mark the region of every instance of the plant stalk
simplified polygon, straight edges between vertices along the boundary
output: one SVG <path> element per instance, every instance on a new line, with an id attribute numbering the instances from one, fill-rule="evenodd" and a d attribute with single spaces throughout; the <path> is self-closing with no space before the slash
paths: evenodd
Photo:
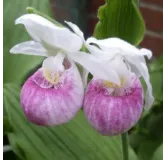
<path id="1" fill-rule="evenodd" d="M 126 133 L 128 132 L 124 133 L 121 135 L 122 145 L 123 159 L 124 160 L 129 160 L 128 146 L 128 133 Z"/>

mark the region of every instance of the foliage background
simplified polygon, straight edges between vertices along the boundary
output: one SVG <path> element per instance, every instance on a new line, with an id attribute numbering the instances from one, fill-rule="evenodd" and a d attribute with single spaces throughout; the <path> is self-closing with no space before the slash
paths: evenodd
<path id="1" fill-rule="evenodd" d="M 33 125 L 26 120 L 21 108 L 19 100 L 20 87 L 28 76 L 32 74 L 41 64 L 42 58 L 33 56 L 17 55 L 10 55 L 9 51 L 12 46 L 20 42 L 30 39 L 22 26 L 15 26 L 14 21 L 16 18 L 25 13 L 25 8 L 28 6 L 32 6 L 44 13 L 51 15 L 50 6 L 47 0 L 9 0 L 4 2 L 4 121 L 4 146 L 10 144 L 12 147 L 12 151 L 8 152 L 4 152 L 4 159 L 45 160 L 59 159 L 64 160 L 68 159 L 75 160 L 82 160 L 86 159 L 91 160 L 95 159 L 99 160 L 104 159 L 121 160 L 121 141 L 120 136 L 112 137 L 103 137 L 91 128 L 84 116 L 83 111 L 81 111 L 70 123 L 57 127 L 41 127 Z M 138 124 L 129 131 L 130 149 L 130 160 L 162 160 L 163 124 L 163 60 L 161 56 L 160 58 L 153 58 L 152 62 L 149 65 L 150 74 L 153 87 L 153 91 L 155 98 L 155 102 L 152 108 L 148 113 L 144 112 Z M 144 36 L 145 28 L 143 20 L 137 7 L 137 2 L 133 0 L 123 0 L 123 4 L 121 0 L 107 0 L 107 4 L 106 4 L 100 8 L 98 16 L 100 20 L 95 29 L 94 35 L 99 38 L 104 38 L 112 36 L 117 36 L 127 40 L 137 46 Z M 123 32 L 123 26 L 131 23 L 130 28 L 126 28 L 125 32 Z M 131 11 L 124 14 L 123 9 L 124 7 L 129 9 Z M 133 31 L 137 25 L 138 32 Z M 127 19 L 124 17 L 129 17 L 132 13 L 131 19 Z M 121 3 L 121 10 L 117 9 Z M 108 4 L 112 1 L 112 5 Z M 112 28 L 112 30 L 108 30 L 108 28 Z M 132 32 L 135 34 L 130 34 Z"/>

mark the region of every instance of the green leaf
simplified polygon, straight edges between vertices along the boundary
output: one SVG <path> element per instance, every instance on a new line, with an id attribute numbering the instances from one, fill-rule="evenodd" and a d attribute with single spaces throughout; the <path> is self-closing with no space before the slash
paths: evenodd
<path id="1" fill-rule="evenodd" d="M 147 137 L 144 135 L 139 134 L 135 133 L 131 133 L 133 134 L 130 134 L 129 138 L 129 142 L 133 149 L 138 150 L 139 146 L 140 148 L 141 143 L 147 140 Z"/>
<path id="2" fill-rule="evenodd" d="M 50 160 L 54 159 L 67 160 L 65 159 L 72 160 L 102 160 L 100 159 L 109 160 L 111 159 L 116 160 L 122 160 L 121 141 L 119 136 L 113 137 L 106 137 L 102 136 L 94 130 L 92 128 L 87 122 L 82 111 L 71 121 L 68 123 L 60 126 L 52 127 L 43 127 L 32 124 L 26 119 L 22 111 L 19 100 L 19 96 L 20 90 L 17 86 L 10 84 L 5 84 L 5 106 L 13 131 L 12 133 L 8 134 L 10 142 L 13 148 L 14 152 L 24 159 L 29 160 Z M 137 160 L 135 153 L 130 149 L 130 156 L 132 160 Z"/>
<path id="3" fill-rule="evenodd" d="M 129 42 L 130 43 L 134 45 L 138 45 L 142 40 L 144 36 L 145 30 L 145 25 L 142 17 L 137 6 L 136 0 L 106 0 L 106 4 L 100 7 L 98 11 L 98 15 L 99 21 L 95 27 L 94 36 L 99 39 L 103 39 L 111 37 L 118 37 Z"/>
<path id="4" fill-rule="evenodd" d="M 162 72 L 163 70 L 163 56 L 161 56 L 155 59 L 153 59 L 152 63 L 149 64 L 149 69 L 151 73 L 156 72 Z"/>
<path id="5" fill-rule="evenodd" d="M 163 160 L 163 144 L 159 146 L 154 153 L 152 160 Z"/>
<path id="6" fill-rule="evenodd" d="M 159 114 L 154 115 L 156 114 L 151 114 L 151 115 L 148 119 L 147 124 L 147 128 L 151 135 L 154 139 L 159 141 L 161 143 L 163 140 L 163 113 Z"/>
<path id="7" fill-rule="evenodd" d="M 163 99 L 163 73 L 161 72 L 153 72 L 155 73 L 151 73 L 150 76 L 152 86 L 153 90 L 153 96 L 155 97 L 155 101 L 156 100 L 162 101 Z"/>
<path id="8" fill-rule="evenodd" d="M 10 123 L 8 119 L 8 117 L 4 116 L 3 117 L 3 135 L 5 135 L 10 132 L 12 132 L 12 127 L 11 129 Z"/>
<path id="9" fill-rule="evenodd" d="M 163 99 L 163 57 L 159 57 L 159 58 L 153 60 L 151 64 L 149 66 L 150 74 L 150 78 L 153 90 L 153 96 L 155 97 L 155 101 L 156 100 L 162 101 Z"/>
<path id="10" fill-rule="evenodd" d="M 138 151 L 138 156 L 140 160 L 151 160 L 152 156 L 154 151 L 158 145 L 159 144 L 155 141 L 151 140 L 144 140 L 146 141 L 142 142 Z"/>
<path id="11" fill-rule="evenodd" d="M 48 0 L 8 0 L 4 1 L 4 29 L 4 47 L 3 45 L 4 51 L 4 83 L 11 82 L 18 83 L 16 84 L 21 84 L 23 80 L 23 79 L 27 73 L 33 69 L 39 64 L 40 64 L 43 58 L 37 56 L 17 55 L 12 55 L 8 52 L 13 46 L 17 44 L 31 39 L 29 35 L 27 34 L 25 29 L 24 29 L 23 25 L 19 25 L 15 26 L 14 22 L 18 17 L 24 14 L 26 14 L 26 7 L 31 6 L 36 8 L 42 12 L 43 12 L 50 15 L 49 3 Z"/>

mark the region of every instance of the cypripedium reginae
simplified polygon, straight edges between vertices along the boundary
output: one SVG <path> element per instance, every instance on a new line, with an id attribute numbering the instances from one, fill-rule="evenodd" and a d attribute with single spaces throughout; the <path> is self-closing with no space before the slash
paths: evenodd
<path id="1" fill-rule="evenodd" d="M 100 78 L 104 76 L 104 79 L 109 80 L 111 75 L 104 73 L 105 71 L 99 66 L 97 71 L 96 68 L 98 65 L 95 56 L 80 51 L 81 47 L 85 42 L 83 36 L 83 34 L 81 35 L 74 34 L 72 31 L 65 27 L 57 26 L 48 20 L 38 15 L 34 14 L 26 14 L 16 19 L 16 24 L 23 24 L 29 34 L 33 39 L 32 41 L 29 41 L 18 44 L 9 51 L 13 54 L 22 54 L 42 56 L 47 57 L 43 62 L 42 67 L 25 82 L 22 88 L 21 95 L 21 103 L 24 111 L 28 119 L 33 122 L 39 125 L 56 125 L 61 124 L 67 122 L 75 116 L 75 115 L 82 106 L 83 101 L 84 91 L 83 83 L 78 70 L 74 62 L 74 61 L 79 63 L 85 67 L 90 72 Z M 70 25 L 71 28 L 76 29 L 79 27 L 69 22 L 65 22 Z"/>
<path id="2" fill-rule="evenodd" d="M 48 20 L 38 15 L 32 14 L 26 14 L 16 20 L 16 24 L 23 24 L 29 34 L 33 39 L 33 41 L 24 42 L 16 45 L 9 52 L 18 54 L 17 53 L 42 56 L 47 57 L 43 62 L 42 67 L 28 79 L 22 87 L 21 96 L 21 104 L 26 115 L 29 120 L 39 125 L 57 125 L 68 122 L 71 118 L 72 119 L 81 107 L 83 104 L 85 114 L 89 122 L 96 130 L 105 135 L 116 135 L 128 131 L 138 120 L 142 112 L 144 99 L 145 101 L 145 108 L 149 109 L 153 102 L 152 89 L 149 78 L 149 75 L 144 56 L 151 57 L 151 52 L 146 49 L 138 49 L 130 44 L 118 38 L 111 38 L 103 40 L 98 40 L 94 38 L 89 38 L 86 42 L 82 32 L 75 24 L 65 21 L 71 29 L 71 30 L 65 27 L 57 26 Z M 147 85 L 147 90 L 144 98 L 141 84 L 139 80 L 140 77 L 143 77 Z M 89 71 L 94 76 L 88 86 L 84 98 L 84 89 L 87 84 L 87 76 Z M 74 62 L 81 64 L 84 69 L 82 80 L 78 70 Z M 88 53 L 81 49 L 85 47 Z"/>
<path id="3" fill-rule="evenodd" d="M 127 131 L 136 124 L 140 117 L 143 109 L 143 104 L 145 109 L 148 109 L 152 106 L 154 99 L 152 95 L 152 88 L 150 82 L 149 75 L 144 56 L 151 58 L 152 54 L 150 50 L 144 49 L 138 49 L 130 44 L 118 38 L 110 38 L 102 40 L 98 40 L 94 38 L 89 38 L 86 43 L 88 48 L 92 55 L 96 56 L 101 62 L 100 63 L 105 66 L 108 70 L 108 72 L 114 73 L 115 76 L 110 77 L 109 81 L 103 80 L 105 79 L 100 79 L 94 76 L 88 86 L 84 99 L 84 111 L 87 118 L 90 124 L 98 131 L 104 135 L 115 135 L 123 133 Z M 142 86 L 139 79 L 141 76 L 145 81 L 147 86 L 147 90 L 144 97 Z M 145 104 L 143 103 L 145 99 Z"/>

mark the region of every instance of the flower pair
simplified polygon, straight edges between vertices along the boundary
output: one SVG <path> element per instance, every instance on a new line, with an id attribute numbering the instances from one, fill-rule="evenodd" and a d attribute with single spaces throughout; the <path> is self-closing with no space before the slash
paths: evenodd
<path id="1" fill-rule="evenodd" d="M 85 40 L 83 34 L 77 26 L 70 22 L 66 22 L 70 29 L 61 26 L 57 26 L 41 16 L 34 14 L 26 14 L 16 20 L 16 24 L 23 24 L 31 37 L 33 38 L 33 41 L 23 42 L 13 47 L 10 51 L 12 53 L 21 53 L 31 55 L 37 55 L 47 57 L 43 62 L 42 67 L 28 79 L 22 87 L 21 96 L 21 104 L 26 115 L 29 120 L 39 125 L 57 125 L 65 123 L 72 119 L 82 106 L 89 122 L 96 130 L 105 135 L 115 135 L 129 130 L 138 120 L 141 114 L 143 107 L 143 90 L 139 79 L 142 75 L 147 85 L 147 91 L 145 95 L 145 105 L 148 109 L 153 103 L 152 89 L 150 84 L 148 71 L 144 57 L 146 54 L 150 59 L 151 55 L 151 51 L 144 49 L 139 49 L 118 38 L 110 38 L 103 40 L 98 40 L 92 37 Z M 75 64 L 76 63 L 80 64 L 83 68 L 83 72 L 82 77 Z M 93 78 L 87 86 L 87 80 L 89 71 L 93 76 Z M 81 51 L 82 48 L 86 48 L 87 51 Z M 84 94 L 85 87 L 86 89 Z"/>

